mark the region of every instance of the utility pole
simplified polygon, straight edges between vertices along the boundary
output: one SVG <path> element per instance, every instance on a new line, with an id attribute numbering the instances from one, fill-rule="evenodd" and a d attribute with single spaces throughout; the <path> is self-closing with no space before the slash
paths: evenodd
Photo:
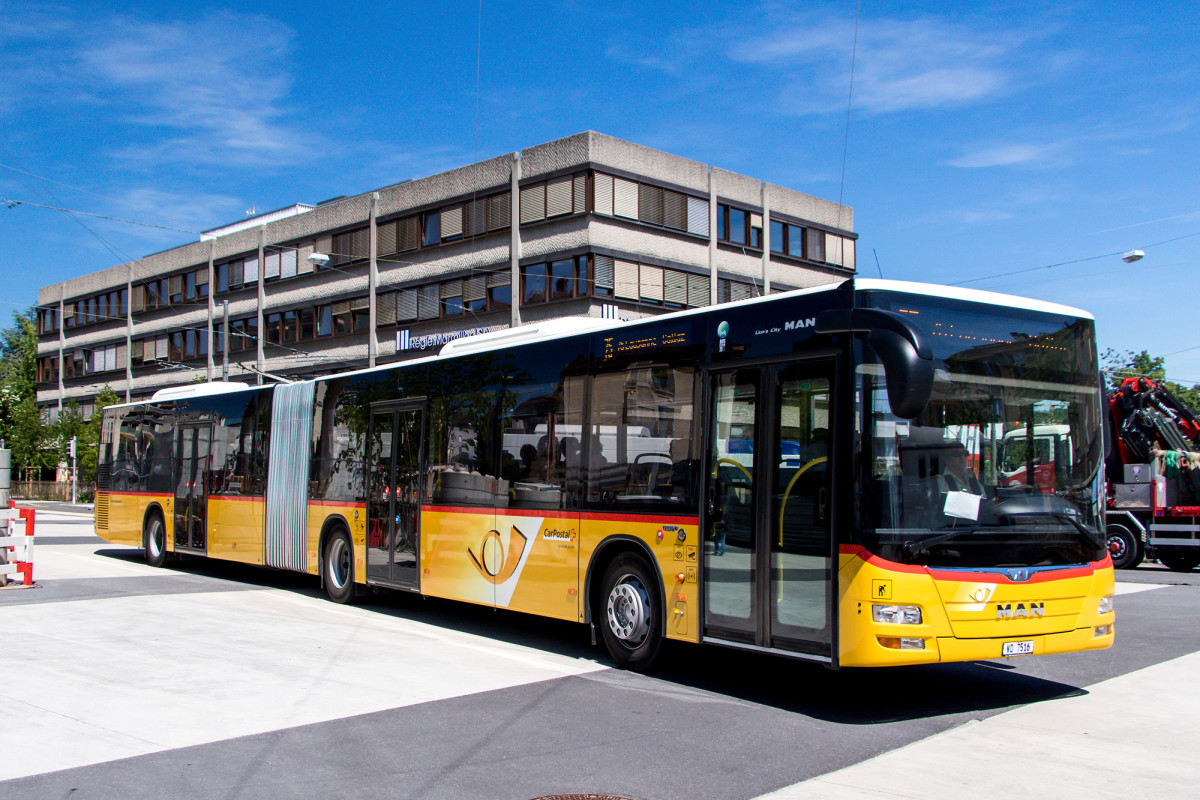
<path id="1" fill-rule="evenodd" d="M 71 459 L 71 500 L 72 504 L 76 504 L 77 492 L 77 471 L 76 467 L 77 437 L 73 436 L 70 442 L 69 451 Z"/>
<path id="2" fill-rule="evenodd" d="M 228 361 L 229 357 L 230 339 L 231 335 L 229 313 L 229 300 L 223 301 L 223 334 L 222 338 L 223 350 L 222 373 L 222 381 L 228 382 L 229 378 L 229 365 Z"/>

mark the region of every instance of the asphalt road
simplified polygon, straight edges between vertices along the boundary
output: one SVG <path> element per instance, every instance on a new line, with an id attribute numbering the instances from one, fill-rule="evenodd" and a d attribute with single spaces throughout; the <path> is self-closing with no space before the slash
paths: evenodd
<path id="1" fill-rule="evenodd" d="M 380 797 L 526 800 L 556 793 L 606 793 L 633 798 L 752 798 L 1015 708 L 1080 695 L 1099 682 L 1200 650 L 1200 628 L 1192 619 L 1200 598 L 1200 571 L 1183 576 L 1152 564 L 1118 574 L 1118 637 L 1112 650 L 1095 653 L 872 671 L 835 671 L 782 659 L 686 645 L 668 646 L 654 673 L 643 676 L 611 669 L 582 627 L 388 592 L 349 610 L 323 601 L 315 578 L 197 560 L 154 571 L 142 563 L 140 551 L 110 546 L 90 535 L 90 519 L 48 513 L 40 521 L 35 572 L 40 588 L 0 591 L 0 617 L 10 624 L 4 673 L 15 677 L 0 694 L 19 713 L 0 728 L 1 798 L 243 798 Z"/>

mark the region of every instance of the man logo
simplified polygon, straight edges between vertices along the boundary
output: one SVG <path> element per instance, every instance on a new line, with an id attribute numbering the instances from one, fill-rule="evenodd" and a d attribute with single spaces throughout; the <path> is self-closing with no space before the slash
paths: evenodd
<path id="1" fill-rule="evenodd" d="M 484 536 L 479 548 L 479 556 L 468 547 L 468 554 L 484 579 L 494 584 L 503 584 L 513 576 L 519 564 L 527 543 L 527 537 L 512 525 L 508 538 L 507 547 L 502 543 L 499 531 L 491 530 Z"/>
<path id="2" fill-rule="evenodd" d="M 1044 617 L 1045 613 L 1044 608 L 1044 602 L 1030 602 L 1028 606 L 1024 603 L 1017 603 L 1014 609 L 1013 604 L 996 604 L 996 619 L 1032 618 L 1033 617 Z"/>
<path id="3" fill-rule="evenodd" d="M 816 326 L 816 318 L 808 318 L 784 322 L 784 330 L 787 331 L 802 329 Z"/>

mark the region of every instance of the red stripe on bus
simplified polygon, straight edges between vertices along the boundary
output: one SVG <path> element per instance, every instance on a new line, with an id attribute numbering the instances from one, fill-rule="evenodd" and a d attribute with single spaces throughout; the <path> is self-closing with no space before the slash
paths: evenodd
<path id="1" fill-rule="evenodd" d="M 698 524 L 698 517 L 662 517 L 650 515 L 640 515 L 597 512 L 574 512 L 552 509 L 491 508 L 486 507 L 430 506 L 422 506 L 422 512 L 449 513 L 460 513 L 482 515 L 498 515 L 528 517 L 572 517 L 578 515 L 581 519 L 596 521 L 619 521 L 640 522 L 648 524 Z"/>
<path id="2" fill-rule="evenodd" d="M 880 558 L 858 545 L 840 545 L 839 552 L 843 555 L 857 556 L 873 566 L 895 572 L 914 574 L 928 574 L 939 580 L 972 581 L 979 581 L 983 576 L 1001 583 L 1016 584 L 1027 584 L 1047 582 L 1092 575 L 1098 568 L 1102 568 L 1105 562 L 1093 562 L 1083 566 L 1060 570 L 1045 570 L 1031 573 L 1028 580 L 1017 582 L 1010 579 L 1000 571 L 967 572 L 896 563 Z"/>

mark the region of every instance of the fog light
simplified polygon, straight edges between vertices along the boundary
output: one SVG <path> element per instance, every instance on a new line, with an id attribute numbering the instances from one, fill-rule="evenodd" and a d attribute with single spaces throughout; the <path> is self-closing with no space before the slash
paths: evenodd
<path id="1" fill-rule="evenodd" d="M 1107 624 L 1105 625 L 1097 626 L 1094 630 L 1094 637 L 1101 637 L 1111 635 L 1113 631 L 1113 624 Z"/>
<path id="2" fill-rule="evenodd" d="M 1113 596 L 1105 596 L 1100 598 L 1098 605 L 1098 614 L 1104 614 L 1112 612 L 1114 608 Z"/>
<path id="3" fill-rule="evenodd" d="M 881 646 L 891 649 L 906 650 L 925 650 L 925 640 L 920 638 L 883 637 L 877 637 Z"/>
<path id="4" fill-rule="evenodd" d="M 890 624 L 920 624 L 922 620 L 921 608 L 913 606 L 878 605 L 873 605 L 873 618 L 875 622 Z"/>

